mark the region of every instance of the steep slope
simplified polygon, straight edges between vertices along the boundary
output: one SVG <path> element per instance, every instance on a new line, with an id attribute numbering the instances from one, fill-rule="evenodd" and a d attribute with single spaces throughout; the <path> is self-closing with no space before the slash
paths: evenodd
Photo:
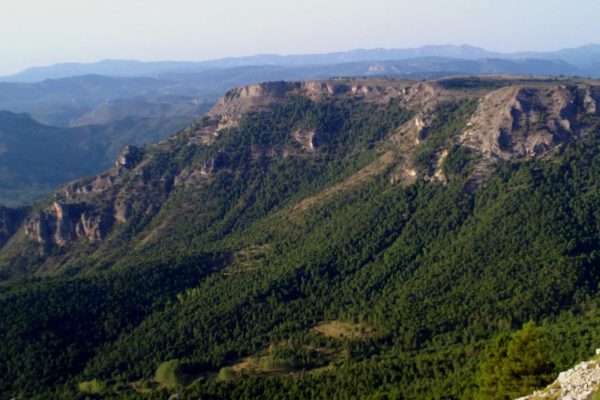
<path id="1" fill-rule="evenodd" d="M 153 398 L 176 392 L 192 398 L 473 398 L 479 392 L 475 378 L 483 350 L 496 335 L 517 329 L 529 319 L 541 322 L 555 351 L 553 363 L 560 369 L 587 354 L 599 340 L 600 310 L 597 297 L 600 232 L 598 82 L 592 81 L 503 78 L 460 78 L 430 82 L 377 79 L 342 79 L 300 82 L 273 82 L 230 90 L 202 120 L 153 146 L 125 148 L 114 167 L 101 175 L 68 183 L 31 213 L 1 251 L 0 330 L 5 343 L 0 349 L 0 386 L 2 394 L 70 398 L 93 387 L 104 398 Z M 167 382 L 155 371 L 174 368 Z"/>
<path id="2" fill-rule="evenodd" d="M 27 214 L 27 209 L 12 209 L 0 206 L 0 248 L 5 244 L 7 240 L 11 238 L 15 233 L 23 221 Z"/>
<path id="3" fill-rule="evenodd" d="M 329 157 L 348 157 L 359 149 L 348 146 L 349 137 L 334 137 L 335 133 L 351 122 L 341 120 L 345 113 L 355 113 L 358 121 L 370 130 L 375 130 L 374 135 L 385 135 L 380 126 L 369 124 L 367 110 L 382 106 L 384 111 L 403 122 L 409 113 L 389 102 L 392 96 L 406 89 L 402 83 L 389 87 L 351 87 L 347 85 L 315 82 L 304 84 L 278 83 L 251 86 L 228 92 L 222 101 L 201 122 L 177 135 L 146 150 L 131 149 L 122 154 L 115 168 L 102 175 L 67 185 L 55 194 L 53 204 L 28 220 L 25 232 L 35 242 L 29 253 L 44 255 L 56 246 L 63 247 L 78 239 L 82 239 L 94 247 L 95 238 L 107 237 L 113 226 L 147 224 L 169 198 L 177 199 L 177 194 L 200 189 L 210 191 L 216 189 L 208 185 L 216 176 L 224 180 L 244 172 L 244 168 L 260 169 L 252 165 L 257 160 L 267 168 L 272 161 L 300 162 L 308 165 L 315 164 L 315 173 L 322 173 L 317 166 L 324 152 L 330 153 Z M 295 116 L 294 129 L 328 129 L 328 123 L 334 131 L 320 133 L 323 151 L 311 151 L 308 144 L 299 136 L 286 131 L 290 122 L 281 115 L 276 115 L 282 127 L 269 127 L 263 138 L 259 129 L 265 129 L 264 121 L 244 120 L 249 126 L 243 129 L 234 128 L 248 111 L 263 109 L 273 103 L 284 101 L 278 112 L 294 117 L 295 109 L 319 112 L 320 106 L 307 98 L 319 99 L 334 96 L 355 96 L 352 91 L 365 90 L 364 99 L 353 111 L 348 104 L 331 105 L 331 109 L 317 121 L 304 120 L 303 114 Z M 139 232 L 133 239 L 147 245 L 154 232 L 160 229 L 160 223 L 154 222 L 150 233 Z M 356 132 L 355 143 L 363 148 L 369 143 L 359 143 L 370 139 Z M 90 232 L 82 227 L 89 218 L 96 222 Z M 65 267 L 65 260 L 55 261 L 51 256 L 45 264 L 56 262 Z M 223 129 L 238 129 L 228 135 L 219 135 Z M 100 242 L 99 246 L 113 247 L 111 240 Z M 395 122 L 382 120 L 383 127 Z M 253 137 L 246 134 L 247 129 L 254 130 Z M 216 140 L 222 140 L 218 145 L 210 145 Z M 224 193 L 218 193 L 215 199 L 223 197 Z M 169 215 L 169 225 L 175 215 Z M 346 163 L 357 163 L 347 158 Z M 246 187 L 250 182 L 239 182 Z M 330 141 L 325 140 L 327 135 L 332 136 Z M 23 260 L 19 249 L 19 262 Z M 130 157 L 131 150 L 137 154 Z M 360 154 L 364 159 L 369 154 Z"/>

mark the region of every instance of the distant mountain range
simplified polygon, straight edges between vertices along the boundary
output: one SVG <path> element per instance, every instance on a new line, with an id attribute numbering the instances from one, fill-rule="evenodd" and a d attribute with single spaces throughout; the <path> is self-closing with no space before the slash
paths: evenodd
<path id="1" fill-rule="evenodd" d="M 0 81 L 11 82 L 35 82 L 44 80 L 91 74 L 119 77 L 150 76 L 172 73 L 196 73 L 213 69 L 233 68 L 243 66 L 262 66 L 266 65 L 290 67 L 305 66 L 316 66 L 373 61 L 395 61 L 426 57 L 437 57 L 466 60 L 500 59 L 505 60 L 535 60 L 560 61 L 570 64 L 574 73 L 587 73 L 600 70 L 600 45 L 590 44 L 584 46 L 548 52 L 535 52 L 531 51 L 512 53 L 491 52 L 484 49 L 467 45 L 430 45 L 417 48 L 401 49 L 362 49 L 320 54 L 288 55 L 265 54 L 243 57 L 235 57 L 196 62 L 186 61 L 169 61 L 145 62 L 130 60 L 106 60 L 94 63 L 64 63 L 51 66 L 33 67 L 11 76 L 0 78 Z"/>
<path id="2" fill-rule="evenodd" d="M 286 66 L 282 65 L 254 65 L 217 69 L 209 69 L 197 72 L 162 73 L 154 76 L 123 77 L 119 76 L 85 75 L 46 80 L 39 82 L 0 82 L 0 110 L 29 113 L 39 122 L 56 126 L 75 126 L 101 124 L 113 121 L 125 116 L 146 117 L 150 112 L 155 116 L 199 117 L 223 92 L 232 87 L 267 81 L 317 79 L 346 76 L 381 76 L 419 78 L 436 78 L 452 75 L 514 74 L 600 76 L 600 69 L 577 67 L 564 61 L 533 59 L 463 59 L 432 56 L 390 61 L 366 61 L 331 64 Z M 99 72 L 95 67 L 103 64 L 80 65 L 80 72 Z M 156 64 L 131 62 L 150 68 Z M 144 74 L 144 68 L 139 68 L 137 73 Z"/>
<path id="3" fill-rule="evenodd" d="M 145 117 L 148 111 L 153 110 L 153 117 L 171 116 L 196 118 L 209 108 L 213 100 L 222 89 L 211 91 L 195 85 L 169 79 L 143 78 L 132 77 L 128 78 L 120 78 L 95 75 L 87 75 L 56 79 L 51 79 L 34 83 L 0 83 L 0 109 L 18 113 L 28 113 L 41 123 L 57 126 L 75 126 L 101 124 L 113 121 L 126 116 Z M 105 112 L 111 107 L 116 113 L 113 117 Z M 115 101 L 119 104 L 119 110 L 114 110 Z M 211 100 L 205 99 L 206 93 Z M 139 105 L 144 104 L 143 110 Z"/>

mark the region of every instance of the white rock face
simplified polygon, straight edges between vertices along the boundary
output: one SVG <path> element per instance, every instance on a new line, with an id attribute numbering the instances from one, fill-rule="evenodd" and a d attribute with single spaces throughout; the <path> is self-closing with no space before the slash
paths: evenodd
<path id="1" fill-rule="evenodd" d="M 559 400 L 588 400 L 592 399 L 594 393 L 599 389 L 600 381 L 600 361 L 594 360 L 595 361 L 583 362 L 568 370 L 561 372 L 555 382 L 550 385 L 545 389 L 535 392 L 531 395 L 519 398 L 518 400 L 554 399 Z M 595 352 L 600 355 L 600 348 Z"/>

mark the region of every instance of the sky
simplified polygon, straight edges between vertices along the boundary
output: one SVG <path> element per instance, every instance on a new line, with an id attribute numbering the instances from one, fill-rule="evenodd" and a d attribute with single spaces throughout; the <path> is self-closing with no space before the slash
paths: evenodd
<path id="1" fill-rule="evenodd" d="M 91 62 L 105 59 L 172 60 L 200 60 L 265 53 L 292 54 L 318 53 L 363 48 L 405 48 L 433 44 L 468 44 L 494 51 L 552 50 L 600 42 L 600 26 L 596 23 L 600 12 L 600 1 L 595 0 L 279 0 L 3 0 L 0 4 L 0 75 L 12 74 L 28 67 L 67 62 Z"/>

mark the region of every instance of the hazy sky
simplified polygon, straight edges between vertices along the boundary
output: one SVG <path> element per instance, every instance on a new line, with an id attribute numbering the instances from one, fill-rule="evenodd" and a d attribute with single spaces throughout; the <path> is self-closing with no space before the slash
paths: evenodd
<path id="1" fill-rule="evenodd" d="M 292 54 L 380 47 L 393 48 L 413 47 L 429 44 L 470 44 L 497 51 L 548 50 L 600 42 L 600 0 L 308 0 L 2 0 L 0 4 L 0 75 L 12 73 L 27 67 L 68 61 L 87 62 L 110 58 L 152 60 L 197 60 L 262 53 Z"/>

